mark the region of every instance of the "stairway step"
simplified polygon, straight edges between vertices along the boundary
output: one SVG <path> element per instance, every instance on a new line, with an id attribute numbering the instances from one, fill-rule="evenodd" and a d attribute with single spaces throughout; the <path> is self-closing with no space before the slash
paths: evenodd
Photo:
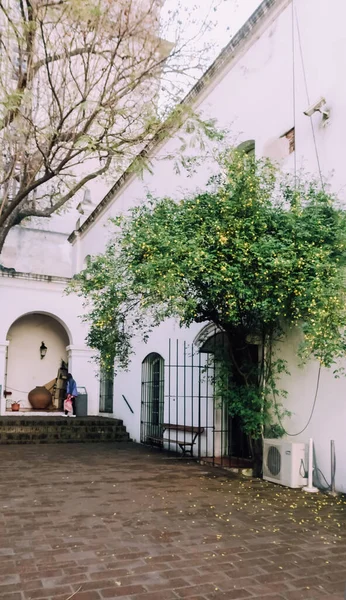
<path id="1" fill-rule="evenodd" d="M 56 426 L 66 426 L 66 424 L 78 423 L 80 424 L 87 425 L 91 424 L 93 425 L 112 426 L 116 425 L 121 426 L 124 422 L 120 419 L 97 417 L 77 417 L 73 419 L 69 417 L 0 417 L 0 428 L 4 425 L 13 424 L 24 426 L 33 425 L 38 426 L 42 426 L 42 424 L 48 424 Z"/>
<path id="2" fill-rule="evenodd" d="M 74 419 L 61 417 L 0 417 L 0 444 L 25 444 L 48 443 L 119 442 L 128 442 L 130 439 L 122 420 L 100 417 L 92 417 L 78 418 Z"/>

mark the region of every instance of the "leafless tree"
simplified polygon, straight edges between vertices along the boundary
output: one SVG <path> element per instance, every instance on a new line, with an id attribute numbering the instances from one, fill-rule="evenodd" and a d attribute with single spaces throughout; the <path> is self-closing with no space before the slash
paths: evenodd
<path id="1" fill-rule="evenodd" d="M 166 30 L 173 31 L 174 19 L 178 24 L 172 45 L 162 39 L 161 7 L 163 0 L 0 0 L 0 252 L 10 228 L 29 217 L 48 217 L 65 205 L 91 180 L 109 173 L 114 177 L 126 167 L 142 147 L 157 135 L 165 136 L 183 115 L 181 111 L 172 112 L 168 121 L 160 98 L 164 89 L 166 105 L 173 107 L 181 94 L 183 78 L 196 72 L 206 56 L 177 32 L 185 28 L 187 23 L 181 22 L 178 11 L 167 12 L 171 22 Z"/>

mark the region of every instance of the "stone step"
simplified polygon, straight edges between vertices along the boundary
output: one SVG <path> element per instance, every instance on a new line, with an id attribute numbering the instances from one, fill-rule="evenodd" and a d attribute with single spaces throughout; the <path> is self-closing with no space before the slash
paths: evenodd
<path id="1" fill-rule="evenodd" d="M 87 424 L 83 423 L 79 423 L 78 420 L 68 419 L 66 423 L 58 425 L 54 423 L 41 423 L 43 424 L 33 423 L 26 424 L 20 423 L 0 423 L 0 430 L 8 430 L 12 429 L 19 430 L 25 430 L 30 429 L 30 430 L 53 429 L 58 431 L 61 430 L 66 430 L 72 428 L 77 428 L 81 430 L 94 430 L 98 429 L 107 430 L 119 430 L 124 429 L 124 425 L 116 423 L 112 424 L 92 423 Z"/>
<path id="2" fill-rule="evenodd" d="M 0 444 L 24 444 L 47 443 L 100 442 L 126 442 L 131 440 L 122 421 L 118 419 L 114 419 L 98 417 L 75 418 L 53 417 L 0 417 Z"/>
<path id="3" fill-rule="evenodd" d="M 93 416 L 91 417 L 77 417 L 75 418 L 59 416 L 17 416 L 0 416 L 0 428 L 2 425 L 9 424 L 18 423 L 22 425 L 35 424 L 41 425 L 44 423 L 65 426 L 66 423 L 79 422 L 77 423 L 87 425 L 89 424 L 114 425 L 123 425 L 123 421 L 115 418 Z"/>
<path id="4" fill-rule="evenodd" d="M 128 434 L 113 436 L 115 435 L 109 435 L 89 434 L 82 436 L 77 435 L 75 436 L 62 436 L 56 435 L 54 436 L 43 433 L 35 435 L 25 434 L 20 434 L 16 435 L 10 434 L 6 436 L 1 436 L 0 441 L 0 445 L 6 444 L 39 443 L 67 443 L 100 442 L 129 442 L 130 440 Z"/>

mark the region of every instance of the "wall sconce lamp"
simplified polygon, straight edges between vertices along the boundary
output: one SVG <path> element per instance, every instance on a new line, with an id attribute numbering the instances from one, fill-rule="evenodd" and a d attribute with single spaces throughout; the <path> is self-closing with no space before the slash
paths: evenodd
<path id="1" fill-rule="evenodd" d="M 47 348 L 44 342 L 42 341 L 40 348 L 40 354 L 41 360 L 45 357 L 47 352 Z"/>

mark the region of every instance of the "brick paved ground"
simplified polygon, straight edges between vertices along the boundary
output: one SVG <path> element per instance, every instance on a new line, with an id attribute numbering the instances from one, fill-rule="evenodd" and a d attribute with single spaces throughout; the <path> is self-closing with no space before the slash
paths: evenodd
<path id="1" fill-rule="evenodd" d="M 309 496 L 258 481 L 238 480 L 218 471 L 176 460 L 134 445 L 73 445 L 55 446 L 2 446 L 0 455 L 0 598 L 8 600 L 40 600 L 99 600 L 112 598 L 125 600 L 231 600 L 253 598 L 277 600 L 342 599 L 346 580 L 345 500 Z"/>

